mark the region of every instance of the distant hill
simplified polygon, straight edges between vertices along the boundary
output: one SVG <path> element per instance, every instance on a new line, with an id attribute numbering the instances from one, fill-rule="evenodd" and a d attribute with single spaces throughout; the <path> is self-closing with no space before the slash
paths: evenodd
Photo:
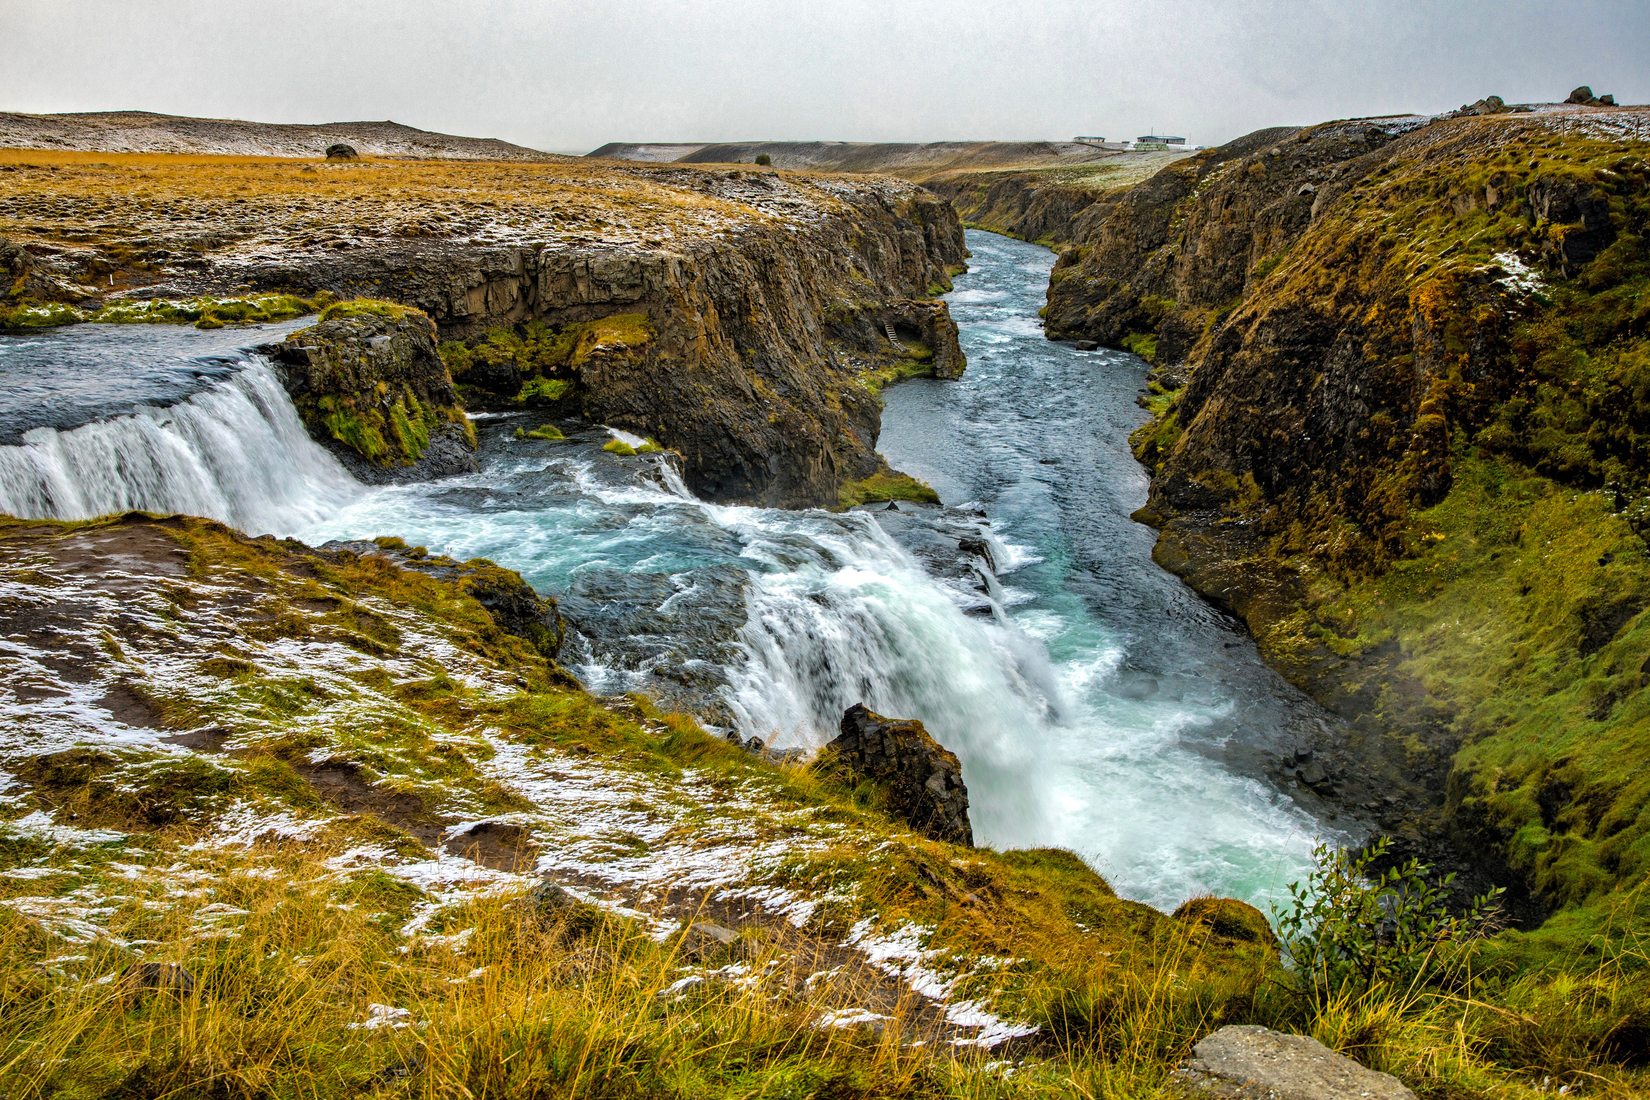
<path id="1" fill-rule="evenodd" d="M 919 178 L 951 170 L 1037 168 L 1090 163 L 1113 158 L 1117 154 L 1094 145 L 1068 142 L 1002 141 L 909 143 L 828 142 L 646 143 L 609 143 L 587 154 L 592 158 L 697 164 L 718 163 L 749 163 L 765 153 L 775 167 L 796 170 L 884 173 Z"/>
<path id="2" fill-rule="evenodd" d="M 338 122 L 315 124 L 281 124 L 174 116 L 138 111 L 58 114 L 29 114 L 0 112 L 0 148 L 34 148 L 118 152 L 156 152 L 298 157 L 320 157 L 331 143 L 347 143 L 365 156 L 476 160 L 573 160 L 495 139 L 457 136 L 426 131 L 391 121 Z"/>

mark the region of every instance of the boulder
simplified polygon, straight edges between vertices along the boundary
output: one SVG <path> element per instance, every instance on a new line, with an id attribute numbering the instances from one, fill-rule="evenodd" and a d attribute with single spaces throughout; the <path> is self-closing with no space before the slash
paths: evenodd
<path id="1" fill-rule="evenodd" d="M 1227 1025 L 1198 1042 L 1190 1059 L 1174 1072 L 1177 1083 L 1193 1096 L 1233 1100 L 1416 1100 L 1415 1094 L 1393 1076 L 1370 1069 L 1308 1037 L 1281 1033 L 1253 1025 Z"/>
<path id="2" fill-rule="evenodd" d="M 325 152 L 326 160 L 354 160 L 359 158 L 359 154 L 355 148 L 345 143 L 335 143 L 327 147 Z"/>
<path id="3" fill-rule="evenodd" d="M 826 772 L 842 771 L 848 778 L 869 781 L 881 791 L 885 811 L 934 839 L 971 846 L 973 842 L 968 813 L 968 798 L 957 756 L 932 739 L 920 721 L 891 719 L 878 715 L 859 703 L 844 713 L 840 735 L 823 749 L 815 766 Z"/>
<path id="4" fill-rule="evenodd" d="M 1594 95 L 1590 86 L 1582 85 L 1573 90 L 1564 102 L 1570 105 L 1601 106 L 1615 106 L 1615 97 L 1611 94 L 1599 96 Z"/>
<path id="5" fill-rule="evenodd" d="M 1464 105 L 1452 114 L 1456 116 L 1475 116 L 1501 114 L 1524 110 L 1523 108 L 1509 106 L 1500 95 L 1490 95 L 1471 104 Z"/>
<path id="6" fill-rule="evenodd" d="M 328 309 L 315 326 L 296 332 L 281 343 L 263 348 L 282 368 L 283 380 L 310 434 L 336 454 L 359 480 L 377 483 L 407 481 L 475 471 L 475 443 L 452 379 L 438 352 L 435 327 L 424 313 L 388 303 L 348 303 Z"/>

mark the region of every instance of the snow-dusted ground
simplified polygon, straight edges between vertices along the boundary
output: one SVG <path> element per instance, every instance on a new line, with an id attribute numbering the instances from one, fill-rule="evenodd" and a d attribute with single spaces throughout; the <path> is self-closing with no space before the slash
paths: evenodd
<path id="1" fill-rule="evenodd" d="M 400 930 L 410 946 L 464 948 L 464 937 L 436 934 L 437 917 L 480 896 L 524 893 L 547 879 L 582 900 L 647 923 L 661 940 L 706 912 L 784 930 L 802 945 L 821 904 L 862 913 L 849 936 L 808 945 L 840 962 L 809 977 L 830 986 L 841 969 L 845 990 L 880 982 L 890 990 L 875 1004 L 841 1004 L 819 1026 L 868 1022 L 913 993 L 948 1041 L 989 1047 L 1035 1030 L 997 1017 L 984 1004 L 952 996 L 961 979 L 995 967 L 929 946 L 930 930 L 865 914 L 853 884 L 801 887 L 785 874 L 785 864 L 808 851 L 886 843 L 785 796 L 762 772 L 661 771 L 524 740 L 485 721 L 433 723 L 403 703 L 398 686 L 445 682 L 484 708 L 519 693 L 518 672 L 487 659 L 449 625 L 379 596 L 316 590 L 316 581 L 283 571 L 257 578 L 218 568 L 201 574 L 169 536 L 150 526 L 117 524 L 62 542 L 0 539 L 0 819 L 0 833 L 45 841 L 52 853 L 0 871 L 5 905 L 76 948 L 99 941 L 121 943 L 109 928 L 140 882 L 175 897 L 212 898 L 213 878 L 202 867 L 270 841 L 309 842 L 350 815 L 292 805 L 277 792 L 243 786 L 193 812 L 198 840 L 162 855 L 115 830 L 57 820 L 24 782 L 42 759 L 75 749 L 94 749 L 112 761 L 105 782 L 140 793 L 150 769 L 192 760 L 213 769 L 241 771 L 241 751 L 301 732 L 313 742 L 308 762 L 358 773 L 363 799 L 385 791 L 380 817 L 397 825 L 395 793 L 416 792 L 442 824 L 424 847 L 363 842 L 332 855 L 328 867 L 341 878 L 369 868 L 417 886 L 423 899 Z M 507 870 L 465 856 L 463 838 L 483 823 L 518 829 L 530 860 Z M 400 639 L 391 653 L 368 653 L 337 626 L 339 612 L 371 617 Z M 234 935 L 241 909 L 210 903 L 195 915 L 203 935 Z M 304 700 L 299 708 L 261 706 L 246 685 L 293 685 Z M 676 981 L 754 982 L 762 976 L 707 966 Z M 374 1012 L 360 1027 L 408 1026 L 394 1010 Z M 209 750 L 189 746 L 208 730 L 218 733 Z M 489 813 L 503 795 L 517 809 Z M 433 758 L 448 770 L 431 776 Z"/>

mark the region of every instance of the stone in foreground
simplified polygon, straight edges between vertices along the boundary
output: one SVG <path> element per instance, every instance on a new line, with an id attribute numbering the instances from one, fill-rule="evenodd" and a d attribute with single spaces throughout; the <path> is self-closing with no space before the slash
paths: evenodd
<path id="1" fill-rule="evenodd" d="M 887 812 L 934 839 L 971 846 L 973 842 L 968 813 L 968 798 L 958 758 L 929 735 L 921 722 L 888 719 L 857 703 L 844 714 L 840 735 L 823 749 L 818 764 L 826 770 L 841 768 L 853 776 L 873 782 L 883 793 Z"/>
<path id="2" fill-rule="evenodd" d="M 1308 1037 L 1281 1033 L 1253 1025 L 1227 1025 L 1196 1043 L 1192 1057 L 1175 1074 L 1176 1080 L 1189 1095 L 1227 1100 L 1416 1100 L 1415 1094 L 1393 1076 L 1367 1068 Z"/>

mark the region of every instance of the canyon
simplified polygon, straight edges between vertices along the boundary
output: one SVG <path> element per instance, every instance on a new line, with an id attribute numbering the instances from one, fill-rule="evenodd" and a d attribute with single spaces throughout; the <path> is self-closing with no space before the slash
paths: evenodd
<path id="1" fill-rule="evenodd" d="M 37 955 L 86 946 L 65 975 L 143 956 L 151 912 L 301 956 L 258 881 L 311 881 L 351 893 L 402 956 L 439 956 L 441 982 L 360 1018 L 363 990 L 347 976 L 319 1026 L 360 1030 L 403 1013 L 471 1036 L 461 989 L 529 939 L 552 959 L 596 930 L 600 965 L 646 997 L 625 1010 L 650 1021 L 704 997 L 759 998 L 788 1031 L 827 1035 L 816 1071 L 834 1073 L 882 1041 L 1001 1053 L 934 1087 L 1052 1090 L 1105 1077 L 1114 1031 L 1142 1028 L 1141 1079 L 1161 1088 L 1193 1042 L 1224 1021 L 1310 1030 L 1433 1095 L 1524 1095 L 1537 1070 L 1631 1096 L 1643 1082 L 1647 707 L 1650 634 L 1644 387 L 1650 111 L 1593 101 L 1522 109 L 1487 99 L 1460 112 L 1270 129 L 1200 152 L 1101 152 L 1055 143 L 771 143 L 610 147 L 564 159 L 431 135 L 205 122 L 1 117 L 18 146 L 49 132 L 56 148 L 0 148 L 0 345 L 18 389 L 0 408 L 7 705 L 5 932 Z M 1411 856 L 1453 873 L 1451 905 L 1499 889 L 1500 927 L 1386 1024 L 1351 1024 L 1289 996 L 1275 936 L 1307 878 L 1375 833 L 1394 841 L 1374 874 L 1402 874 Z M 1469 1053 L 1445 1066 L 1416 1034 L 1447 1019 Z M 369 156 L 331 163 L 280 144 L 353 138 Z M 133 344 L 105 334 L 140 320 L 197 325 Z M 339 1089 L 379 1082 L 388 1053 L 329 1075 Z M 132 376 L 131 401 L 111 397 L 111 367 Z"/>

